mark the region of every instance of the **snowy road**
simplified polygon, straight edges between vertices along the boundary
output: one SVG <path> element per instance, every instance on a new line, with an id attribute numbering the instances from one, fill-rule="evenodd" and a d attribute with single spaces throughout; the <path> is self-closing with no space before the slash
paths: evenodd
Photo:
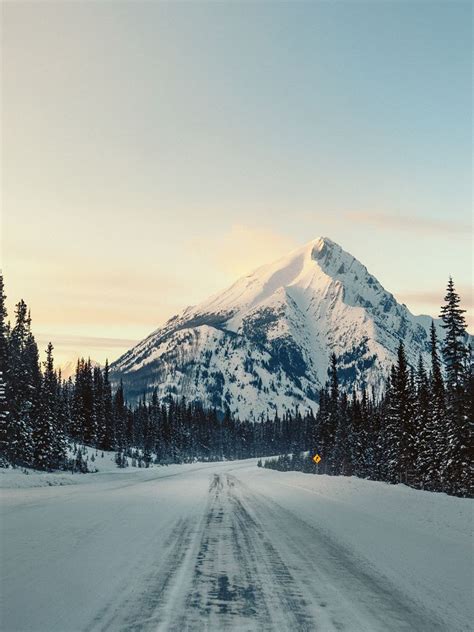
<path id="1" fill-rule="evenodd" d="M 435 514 L 446 511 L 437 505 L 447 503 L 465 510 L 461 500 L 352 479 L 334 480 L 294 473 L 285 474 L 257 469 L 254 463 L 200 464 L 97 477 L 96 482 L 65 487 L 7 490 L 3 495 L 1 524 L 2 540 L 2 631 L 67 632 L 71 631 L 226 630 L 328 631 L 343 630 L 364 632 L 469 630 L 470 543 L 465 533 L 452 534 L 453 526 L 437 518 L 425 532 L 415 520 L 398 522 L 389 514 L 400 515 L 400 501 L 407 508 L 436 501 Z"/>

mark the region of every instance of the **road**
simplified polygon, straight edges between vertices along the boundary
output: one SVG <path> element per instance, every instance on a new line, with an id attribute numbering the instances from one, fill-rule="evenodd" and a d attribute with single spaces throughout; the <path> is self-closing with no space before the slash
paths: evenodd
<path id="1" fill-rule="evenodd" d="M 275 630 L 375 632 L 461 630 L 470 613 L 457 613 L 449 628 L 429 602 L 410 597 L 410 575 L 403 586 L 391 580 L 389 573 L 364 559 L 358 551 L 332 535 L 326 524 L 318 524 L 316 506 L 325 499 L 289 483 L 284 474 L 258 470 L 254 463 L 200 464 L 146 471 L 135 476 L 105 476 L 94 484 L 12 491 L 3 498 L 1 519 L 2 543 L 2 631 L 42 632 L 177 631 Z M 297 509 L 307 507 L 309 514 Z"/>

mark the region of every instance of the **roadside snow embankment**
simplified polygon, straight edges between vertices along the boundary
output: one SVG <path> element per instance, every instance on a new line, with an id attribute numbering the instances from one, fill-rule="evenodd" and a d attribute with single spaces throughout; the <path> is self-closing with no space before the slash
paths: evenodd
<path id="1" fill-rule="evenodd" d="M 415 490 L 403 485 L 393 485 L 350 477 L 319 476 L 294 472 L 279 472 L 260 469 L 253 477 L 252 486 L 271 498 L 309 524 L 314 525 L 339 545 L 350 551 L 361 563 L 383 575 L 402 591 L 409 594 L 412 599 L 428 606 L 442 620 L 449 621 L 449 630 L 471 630 L 471 623 L 465 613 L 472 613 L 473 560 L 472 535 L 474 502 L 470 499 L 452 497 L 445 494 Z"/>
<path id="2" fill-rule="evenodd" d="M 183 471 L 188 467 L 192 467 L 195 464 L 182 464 L 161 465 L 151 464 L 148 469 L 144 466 L 138 467 L 135 463 L 135 459 L 127 458 L 128 466 L 120 469 L 115 462 L 116 453 L 111 451 L 99 451 L 92 448 L 82 448 L 84 458 L 90 471 L 86 473 L 63 471 L 45 472 L 29 468 L 0 468 L 0 489 L 22 489 L 42 487 L 50 487 L 91 483 L 108 480 L 137 479 L 137 480 L 157 477 L 157 471 L 169 473 Z M 71 448 L 69 456 L 74 456 Z"/>

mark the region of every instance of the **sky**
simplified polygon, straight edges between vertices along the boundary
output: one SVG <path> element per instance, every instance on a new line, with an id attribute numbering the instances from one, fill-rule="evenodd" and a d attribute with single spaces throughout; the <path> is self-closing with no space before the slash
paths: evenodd
<path id="1" fill-rule="evenodd" d="M 472 324 L 472 6 L 470 2 L 391 1 L 377 2 L 109 2 L 64 0 L 60 2 L 3 2 L 1 41 L 1 257 L 10 314 L 20 297 L 30 305 L 36 337 L 42 348 L 52 339 L 59 365 L 84 355 L 99 361 L 112 360 L 187 305 L 197 303 L 254 269 L 317 237 L 328 236 L 364 263 L 383 285 L 415 313 L 438 314 L 448 276 L 452 275 Z"/>

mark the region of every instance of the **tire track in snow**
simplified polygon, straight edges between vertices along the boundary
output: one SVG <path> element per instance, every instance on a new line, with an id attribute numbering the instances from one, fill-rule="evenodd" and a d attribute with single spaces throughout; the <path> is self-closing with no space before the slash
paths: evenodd
<path id="1" fill-rule="evenodd" d="M 176 632 L 201 630 L 212 632 L 240 631 L 346 632 L 433 632 L 442 629 L 414 604 L 398 593 L 383 579 L 332 540 L 329 535 L 308 524 L 266 496 L 253 491 L 235 476 L 228 474 L 212 474 L 202 515 L 179 520 L 175 525 L 155 566 L 132 590 L 124 588 L 118 607 L 109 604 L 95 619 L 89 630 L 105 632 Z"/>
<path id="2" fill-rule="evenodd" d="M 172 529 L 171 533 L 165 543 L 166 554 L 159 562 L 153 571 L 146 578 L 138 595 L 133 591 L 130 595 L 130 585 L 124 587 L 119 605 L 115 603 L 109 604 L 100 611 L 85 632 L 90 632 L 94 631 L 107 632 L 119 630 L 125 632 L 137 632 L 151 629 L 155 631 L 157 624 L 157 619 L 162 608 L 167 602 L 168 596 L 174 577 L 180 568 L 188 551 L 192 538 L 193 527 L 190 519 L 179 519 Z"/>
<path id="3" fill-rule="evenodd" d="M 215 475 L 210 486 L 210 503 L 191 582 L 191 590 L 185 599 L 181 616 L 168 627 L 170 631 L 199 629 L 220 631 L 229 630 L 297 630 L 303 632 L 317 630 L 316 622 L 307 611 L 305 602 L 291 572 L 266 537 L 263 527 L 257 523 L 238 498 L 238 489 L 235 477 Z"/>

